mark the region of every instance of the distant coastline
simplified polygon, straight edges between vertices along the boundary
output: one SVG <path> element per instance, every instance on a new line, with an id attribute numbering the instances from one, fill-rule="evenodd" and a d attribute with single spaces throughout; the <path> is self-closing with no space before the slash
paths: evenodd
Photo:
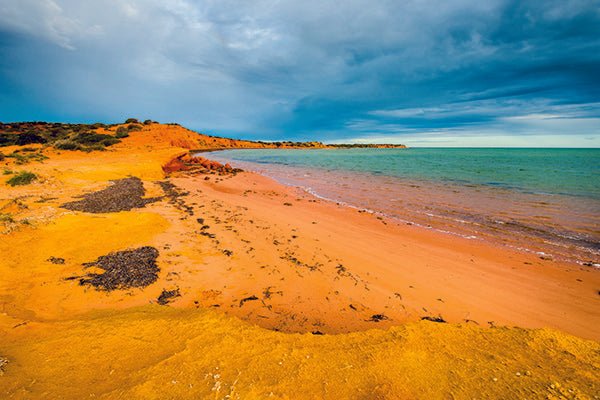
<path id="1" fill-rule="evenodd" d="M 56 147 L 65 150 L 82 150 L 89 151 L 98 150 L 115 144 L 131 132 L 141 130 L 143 126 L 148 126 L 160 123 L 150 120 L 140 121 L 134 118 L 128 118 L 125 123 L 125 127 L 121 124 L 106 124 L 102 123 L 84 124 L 54 123 L 41 121 L 0 123 L 0 147 L 19 145 L 39 144 Z M 193 150 L 198 152 L 207 150 L 257 148 L 290 149 L 383 148 L 408 148 L 404 144 L 328 144 L 318 141 L 270 141 L 233 139 L 219 136 L 205 134 L 187 129 L 176 123 L 163 124 L 180 127 L 185 130 L 197 134 L 203 147 Z M 114 133 L 114 137 L 97 135 L 110 135 Z"/>

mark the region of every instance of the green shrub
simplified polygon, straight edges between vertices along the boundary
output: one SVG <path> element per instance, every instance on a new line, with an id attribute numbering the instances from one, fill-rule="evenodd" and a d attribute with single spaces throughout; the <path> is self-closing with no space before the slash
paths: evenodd
<path id="1" fill-rule="evenodd" d="M 27 156 L 20 154 L 16 152 L 14 152 L 10 154 L 6 157 L 14 158 L 16 164 L 19 165 L 27 164 L 29 162 L 29 158 Z"/>
<path id="2" fill-rule="evenodd" d="M 142 129 L 142 127 L 140 125 L 136 124 L 129 124 L 127 127 L 127 128 L 130 132 L 133 131 L 141 131 Z"/>
<path id="3" fill-rule="evenodd" d="M 33 173 L 26 171 L 22 171 L 12 177 L 8 180 L 7 179 L 7 184 L 11 186 L 17 186 L 30 184 L 32 182 L 37 179 L 37 176 Z"/>
<path id="4" fill-rule="evenodd" d="M 15 144 L 17 139 L 18 135 L 13 133 L 0 133 L 0 146 L 10 146 Z"/>
<path id="5" fill-rule="evenodd" d="M 100 143 L 107 139 L 115 139 L 111 135 L 103 134 L 99 134 L 91 132 L 80 132 L 71 139 L 75 142 L 84 145 L 90 145 Z"/>
<path id="6" fill-rule="evenodd" d="M 60 128 L 52 128 L 52 130 L 47 132 L 47 136 L 50 142 L 58 140 L 66 139 L 69 135 L 70 131 Z"/>
<path id="7" fill-rule="evenodd" d="M 117 138 L 109 136 L 109 137 L 101 141 L 100 144 L 107 147 L 111 146 L 115 144 L 120 143 L 120 140 Z"/>
<path id="8" fill-rule="evenodd" d="M 153 123 L 153 121 L 149 119 L 146 120 L 142 123 L 145 125 L 149 125 Z"/>
<path id="9" fill-rule="evenodd" d="M 3 161 L 5 159 L 5 155 L 1 152 L 0 153 L 0 161 Z"/>
<path id="10" fill-rule="evenodd" d="M 80 124 L 76 124 L 74 125 L 68 125 L 72 131 L 76 132 L 87 131 L 89 130 L 89 127 L 86 125 Z"/>
<path id="11" fill-rule="evenodd" d="M 136 124 L 140 122 L 136 119 L 134 118 L 130 118 L 126 120 L 125 123 L 128 124 L 132 123 L 136 123 Z"/>
<path id="12" fill-rule="evenodd" d="M 106 147 L 102 144 L 94 144 L 81 149 L 86 152 L 99 151 L 105 151 L 106 149 Z"/>
<path id="13" fill-rule="evenodd" d="M 14 158 L 17 165 L 27 164 L 32 161 L 38 161 L 40 162 L 49 158 L 41 153 L 37 152 L 33 153 L 34 152 L 28 152 L 25 154 L 20 154 L 18 150 L 17 150 L 7 156 L 7 157 Z"/>
<path id="14" fill-rule="evenodd" d="M 14 173 L 13 171 L 7 168 L 4 168 L 3 173 L 3 175 L 10 175 Z"/>
<path id="15" fill-rule="evenodd" d="M 20 134 L 16 139 L 15 144 L 21 146 L 29 144 L 38 143 L 45 143 L 48 141 L 43 137 L 41 136 L 36 133 L 30 131 Z"/>
<path id="16" fill-rule="evenodd" d="M 128 129 L 122 126 L 118 128 L 117 128 L 115 136 L 117 138 L 125 138 L 129 136 L 129 134 Z"/>
<path id="17" fill-rule="evenodd" d="M 65 150 L 81 150 L 81 145 L 77 143 L 72 140 L 66 139 L 62 140 L 57 140 L 57 141 L 53 143 L 53 145 L 56 149 Z"/>

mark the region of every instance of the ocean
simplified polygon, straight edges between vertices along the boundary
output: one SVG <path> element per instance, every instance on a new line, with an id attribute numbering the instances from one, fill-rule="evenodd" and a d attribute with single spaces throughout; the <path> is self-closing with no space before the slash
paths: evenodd
<path id="1" fill-rule="evenodd" d="M 319 197 L 385 215 L 402 223 L 413 224 L 474 240 L 482 240 L 539 253 L 541 257 L 562 259 L 590 266 L 600 266 L 600 149 L 460 148 L 410 148 L 400 149 L 245 150 L 226 150 L 203 155 L 212 159 L 266 175 L 284 184 L 299 187 Z"/>

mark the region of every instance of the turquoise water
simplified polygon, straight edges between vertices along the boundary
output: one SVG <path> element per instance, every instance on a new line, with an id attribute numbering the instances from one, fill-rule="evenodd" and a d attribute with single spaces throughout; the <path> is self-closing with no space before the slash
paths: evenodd
<path id="1" fill-rule="evenodd" d="M 236 150 L 219 152 L 219 158 L 263 164 L 276 164 L 333 170 L 343 170 L 419 180 L 503 187 L 527 192 L 583 196 L 600 199 L 600 149 L 553 149 L 487 148 L 413 148 L 409 149 L 360 149 L 338 150 Z"/>
<path id="2" fill-rule="evenodd" d="M 230 150 L 204 154 L 209 158 L 272 177 L 282 183 L 298 187 L 319 197 L 389 216 L 403 223 L 408 223 L 471 239 L 484 240 L 563 259 L 600 267 L 600 149 L 430 148 L 407 149 L 255 150 Z"/>

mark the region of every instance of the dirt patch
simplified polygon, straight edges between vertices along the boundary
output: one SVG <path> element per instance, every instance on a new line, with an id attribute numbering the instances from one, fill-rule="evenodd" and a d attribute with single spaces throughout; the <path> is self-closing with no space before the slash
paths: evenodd
<path id="1" fill-rule="evenodd" d="M 93 262 L 83 264 L 85 268 L 95 267 L 106 271 L 102 273 L 89 273 L 80 279 L 80 285 L 89 285 L 98 290 L 111 291 L 120 289 L 124 289 L 145 287 L 155 282 L 158 278 L 159 267 L 157 265 L 156 260 L 159 254 L 157 248 L 146 246 L 135 249 L 113 252 L 100 257 Z"/>
<path id="2" fill-rule="evenodd" d="M 61 207 L 69 210 L 93 213 L 104 213 L 124 211 L 128 211 L 137 208 L 142 208 L 151 203 L 160 200 L 160 198 L 143 198 L 145 191 L 141 180 L 135 176 L 123 179 L 112 181 L 112 185 L 102 190 L 86 194 L 82 196 L 82 200 L 75 201 L 63 204 Z"/>

